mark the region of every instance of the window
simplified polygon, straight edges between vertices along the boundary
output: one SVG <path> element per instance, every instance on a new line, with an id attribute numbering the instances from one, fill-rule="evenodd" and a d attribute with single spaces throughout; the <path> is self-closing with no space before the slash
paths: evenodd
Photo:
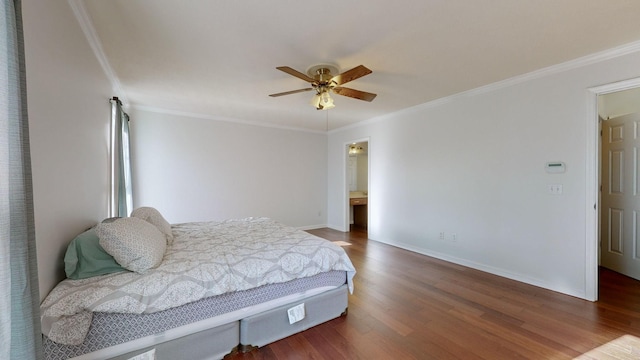
<path id="1" fill-rule="evenodd" d="M 111 115 L 111 138 L 110 147 L 111 169 L 109 209 L 110 216 L 115 217 L 128 217 L 133 208 L 132 195 L 131 165 L 130 160 L 129 116 L 122 109 L 122 103 L 116 96 L 111 99 L 112 110 Z"/>

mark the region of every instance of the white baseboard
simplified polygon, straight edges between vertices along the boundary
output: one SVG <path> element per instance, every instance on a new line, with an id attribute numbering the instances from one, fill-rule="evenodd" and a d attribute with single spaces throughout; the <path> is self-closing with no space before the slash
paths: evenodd
<path id="1" fill-rule="evenodd" d="M 531 285 L 572 296 L 583 299 L 588 300 L 585 293 L 584 289 L 579 289 L 550 283 L 546 281 L 528 276 L 524 274 L 517 273 L 485 264 L 461 258 L 431 250 L 419 248 L 407 244 L 378 240 L 373 240 L 369 239 L 369 241 L 376 241 L 417 253 L 435 258 L 495 275 L 510 279 Z"/>

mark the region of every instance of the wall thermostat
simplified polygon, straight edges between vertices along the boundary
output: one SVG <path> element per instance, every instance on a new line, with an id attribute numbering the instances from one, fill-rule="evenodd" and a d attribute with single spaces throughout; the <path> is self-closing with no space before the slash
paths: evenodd
<path id="1" fill-rule="evenodd" d="M 545 169 L 547 173 L 555 174 L 559 173 L 563 173 L 566 171 L 566 167 L 564 162 L 547 162 L 545 165 Z"/>

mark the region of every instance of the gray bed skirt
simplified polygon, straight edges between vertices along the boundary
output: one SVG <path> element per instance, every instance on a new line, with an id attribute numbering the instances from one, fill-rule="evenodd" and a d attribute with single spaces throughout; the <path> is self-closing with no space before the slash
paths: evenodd
<path id="1" fill-rule="evenodd" d="M 338 317 L 346 313 L 348 302 L 348 293 L 347 284 L 338 288 L 325 292 L 304 300 L 278 307 L 240 320 L 240 349 L 245 351 L 271 343 Z M 305 317 L 298 322 L 291 324 L 289 320 L 288 310 L 295 306 L 303 304 L 305 311 Z"/>
<path id="2" fill-rule="evenodd" d="M 339 316 L 345 311 L 347 304 L 346 272 L 342 271 L 332 271 L 306 278 L 298 279 L 285 283 L 268 285 L 245 291 L 221 295 L 205 299 L 176 308 L 150 314 L 121 314 L 95 313 L 89 333 L 83 344 L 76 346 L 58 344 L 43 336 L 44 353 L 47 360 L 78 359 L 127 359 L 151 349 L 156 348 L 156 359 L 218 359 L 235 350 L 241 342 L 244 345 L 261 346 Z M 222 315 L 294 294 L 301 294 L 311 290 L 325 287 L 333 289 L 290 303 L 257 314 L 252 313 L 212 325 L 208 328 L 198 328 L 179 336 L 166 336 L 177 328 L 190 328 L 191 324 L 208 321 Z M 288 327 L 287 309 L 305 302 L 306 318 Z M 276 336 L 270 341 L 260 335 L 263 331 Z M 243 339 L 243 327 L 246 334 Z M 135 346 L 127 346 L 135 342 Z"/>
<path id="3" fill-rule="evenodd" d="M 187 359 L 191 360 L 210 359 L 221 359 L 226 355 L 236 350 L 241 351 L 249 351 L 292 335 L 340 316 L 346 313 L 348 294 L 347 284 L 338 288 L 295 302 L 228 324 L 223 325 L 170 341 L 112 358 L 114 360 L 126 360 L 155 348 L 155 360 L 164 360 Z M 287 310 L 300 304 L 304 304 L 306 318 L 293 324 L 289 324 Z"/>
<path id="4" fill-rule="evenodd" d="M 231 323 L 219 326 L 211 329 L 205 330 L 186 336 L 147 347 L 115 357 L 109 358 L 111 360 L 126 360 L 149 351 L 155 349 L 155 360 L 198 359 L 221 359 L 227 354 L 233 351 L 239 340 L 239 322 L 236 321 Z"/>

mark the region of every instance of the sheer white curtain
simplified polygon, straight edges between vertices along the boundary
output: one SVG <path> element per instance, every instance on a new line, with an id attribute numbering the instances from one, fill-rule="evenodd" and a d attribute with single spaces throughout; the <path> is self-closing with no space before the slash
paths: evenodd
<path id="1" fill-rule="evenodd" d="M 132 210 L 132 185 L 130 155 L 129 126 L 129 116 L 122 110 L 122 104 L 118 98 L 114 97 L 111 101 L 112 106 L 111 123 L 111 185 L 110 208 L 110 216 L 127 217 Z"/>
<path id="2" fill-rule="evenodd" d="M 27 113 L 21 4 L 20 0 L 2 0 L 0 15 L 3 21 L 0 25 L 0 219 L 0 359 L 42 359 L 42 340 L 40 326 L 36 249 L 33 210 L 33 198 Z"/>

